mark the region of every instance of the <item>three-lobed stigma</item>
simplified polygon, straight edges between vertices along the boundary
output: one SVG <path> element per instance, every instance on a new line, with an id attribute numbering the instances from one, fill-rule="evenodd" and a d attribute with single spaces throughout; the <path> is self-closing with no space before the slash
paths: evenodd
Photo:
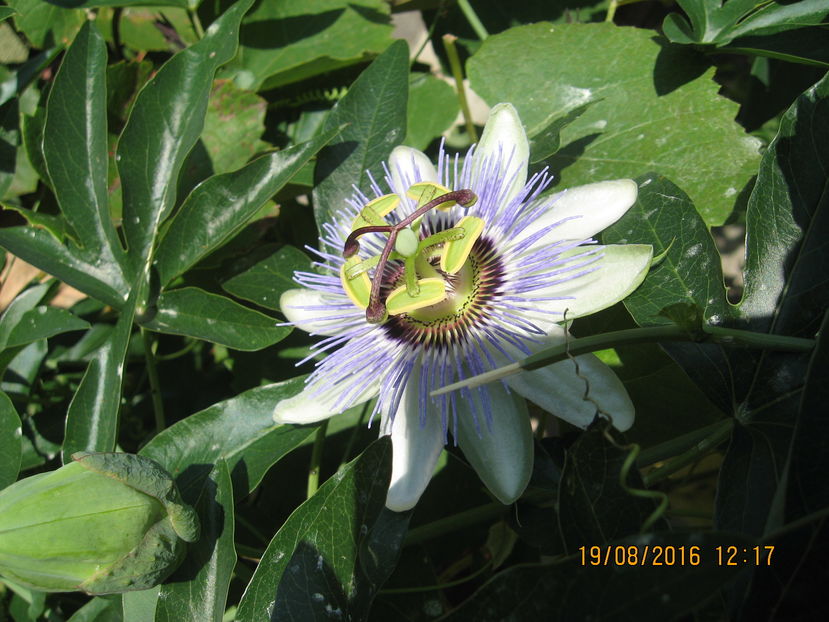
<path id="1" fill-rule="evenodd" d="M 477 197 L 469 188 L 453 191 L 432 182 L 419 182 L 409 187 L 405 194 L 417 202 L 417 207 L 412 213 L 394 224 L 389 224 L 385 218 L 399 207 L 402 198 L 396 194 L 383 195 L 366 204 L 352 223 L 351 231 L 343 246 L 343 255 L 346 260 L 340 270 L 340 278 L 345 292 L 355 305 L 366 310 L 366 321 L 375 324 L 383 323 L 391 315 L 403 314 L 439 303 L 447 297 L 444 275 L 456 274 L 462 267 L 484 227 L 484 220 L 473 216 L 464 216 L 454 227 L 440 231 L 421 239 L 419 234 L 422 217 L 433 209 L 448 210 L 457 205 L 467 209 L 477 203 Z M 404 284 L 392 289 L 381 301 L 381 288 L 386 266 L 391 261 L 403 261 Z M 363 259 L 359 255 L 360 247 L 359 238 L 369 233 L 382 233 L 388 236 L 381 254 Z M 429 260 L 437 255 L 439 259 L 439 271 Z M 373 278 L 369 280 L 368 271 L 374 267 L 375 271 Z"/>

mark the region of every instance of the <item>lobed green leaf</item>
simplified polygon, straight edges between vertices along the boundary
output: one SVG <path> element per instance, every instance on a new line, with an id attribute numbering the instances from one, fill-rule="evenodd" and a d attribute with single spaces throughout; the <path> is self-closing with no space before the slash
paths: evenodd
<path id="1" fill-rule="evenodd" d="M 46 115 L 43 132 L 43 155 L 51 184 L 62 213 L 87 256 L 96 258 L 99 263 L 110 265 L 113 272 L 121 272 L 124 254 L 109 215 L 107 179 L 106 66 L 107 61 L 106 48 L 103 38 L 93 23 L 87 20 L 68 50 L 54 80 L 46 107 Z M 121 282 L 127 281 L 120 274 Z"/>
<path id="2" fill-rule="evenodd" d="M 348 124 L 335 140 L 320 152 L 315 173 L 314 212 L 318 227 L 323 223 L 332 221 L 336 212 L 347 205 L 347 200 L 354 194 L 353 185 L 367 192 L 369 184 L 368 171 L 377 179 L 383 179 L 382 163 L 388 156 L 393 148 L 403 140 L 406 130 L 406 111 L 408 96 L 408 47 L 403 41 L 396 41 L 371 64 L 352 85 L 348 92 L 334 107 L 326 120 L 323 131 L 327 132 Z"/>
<path id="3" fill-rule="evenodd" d="M 119 142 L 116 156 L 123 189 L 124 234 L 135 267 L 144 268 L 160 224 L 173 208 L 176 199 L 177 181 L 183 162 L 201 134 L 213 77 L 218 67 L 232 58 L 236 52 L 240 20 L 254 0 L 239 0 L 208 28 L 206 35 L 201 41 L 177 54 L 161 68 L 139 93 Z"/>
<path id="4" fill-rule="evenodd" d="M 759 159 L 759 140 L 748 136 L 734 121 L 738 106 L 717 94 L 719 86 L 711 79 L 714 73 L 689 50 L 665 46 L 647 30 L 603 24 L 539 24 L 513 28 L 488 38 L 469 61 L 467 69 L 472 88 L 491 105 L 506 101 L 515 104 L 530 137 L 536 134 L 552 120 L 592 101 L 588 110 L 561 131 L 562 148 L 547 162 L 565 187 L 608 179 L 637 177 L 653 170 L 670 178 L 688 193 L 708 225 L 721 224 L 729 216 L 743 187 L 748 183 Z"/>
<path id="5" fill-rule="evenodd" d="M 262 204 L 286 184 L 322 146 L 338 133 L 339 128 L 332 128 L 306 143 L 260 157 L 235 172 L 214 176 L 197 187 L 180 208 L 159 244 L 155 258 L 161 284 L 165 285 L 223 244 L 242 228 L 255 214 Z"/>

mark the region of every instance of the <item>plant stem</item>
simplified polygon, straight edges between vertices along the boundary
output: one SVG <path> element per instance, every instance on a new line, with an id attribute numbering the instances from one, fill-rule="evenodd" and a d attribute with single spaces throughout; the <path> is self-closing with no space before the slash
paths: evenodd
<path id="1" fill-rule="evenodd" d="M 205 32 L 200 19 L 198 15 L 197 10 L 193 9 L 188 9 L 187 13 L 192 26 L 196 34 L 199 39 L 204 39 Z"/>
<path id="2" fill-rule="evenodd" d="M 405 539 L 404 546 L 411 546 L 466 527 L 499 518 L 511 508 L 497 501 L 470 509 L 426 524 L 412 529 L 408 533 Z"/>
<path id="3" fill-rule="evenodd" d="M 313 446 L 307 486 L 307 498 L 311 498 L 318 488 L 319 484 L 320 465 L 322 457 L 322 454 L 328 423 L 327 419 L 321 423 L 316 432 Z"/>
<path id="4" fill-rule="evenodd" d="M 455 82 L 460 106 L 464 117 L 466 128 L 472 142 L 477 142 L 478 138 L 476 130 L 473 123 L 466 95 L 463 79 L 463 73 L 460 60 L 455 43 L 457 41 L 457 37 L 451 34 L 445 34 L 442 38 L 444 46 L 449 60 L 450 66 Z"/>
<path id="5" fill-rule="evenodd" d="M 644 343 L 677 342 L 711 343 L 794 352 L 808 352 L 814 348 L 814 340 L 714 326 L 704 326 L 699 334 L 689 333 L 685 328 L 675 325 L 664 325 L 615 331 L 576 339 L 560 345 L 545 349 L 524 359 L 432 391 L 430 396 L 435 397 L 464 387 L 472 388 L 525 371 L 531 371 L 578 355 L 614 347 Z"/>
<path id="6" fill-rule="evenodd" d="M 488 38 L 489 34 L 472 7 L 469 0 L 457 0 L 457 3 L 462 12 L 479 39 L 482 41 Z"/>
<path id="7" fill-rule="evenodd" d="M 670 440 L 643 450 L 637 460 L 637 466 L 640 468 L 670 459 L 692 448 L 713 434 L 718 434 L 722 428 L 732 429 L 734 423 L 732 419 L 723 419 L 712 424 L 674 438 Z"/>
<path id="8" fill-rule="evenodd" d="M 665 465 L 642 476 L 644 484 L 649 487 L 656 483 L 665 479 L 672 474 L 695 462 L 715 449 L 730 436 L 734 423 L 734 419 L 726 419 L 721 422 L 709 435 L 701 440 L 694 446 L 683 453 L 670 460 L 666 461 Z"/>
<path id="9" fill-rule="evenodd" d="M 408 588 L 394 588 L 382 589 L 378 592 L 385 595 L 392 594 L 409 594 L 426 592 L 431 591 L 436 591 L 463 584 L 474 579 L 487 571 L 492 563 L 489 559 L 485 564 L 471 574 L 455 580 L 436 585 L 426 586 L 420 586 Z"/>
<path id="10" fill-rule="evenodd" d="M 163 402 L 161 395 L 161 390 L 154 349 L 155 341 L 151 332 L 142 327 L 140 330 L 145 353 L 147 377 L 149 382 L 155 423 L 155 435 L 164 430 L 166 426 L 164 413 Z"/>
<path id="11" fill-rule="evenodd" d="M 605 22 L 611 23 L 613 21 L 618 4 L 618 0 L 610 0 L 607 11 Z"/>

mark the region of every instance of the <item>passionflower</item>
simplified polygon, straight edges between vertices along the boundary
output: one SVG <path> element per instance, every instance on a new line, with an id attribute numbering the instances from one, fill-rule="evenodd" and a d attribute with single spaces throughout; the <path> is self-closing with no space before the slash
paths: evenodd
<path id="1" fill-rule="evenodd" d="M 325 336 L 314 348 L 314 354 L 327 353 L 310 376 L 302 393 L 277 404 L 273 418 L 282 423 L 315 423 L 377 396 L 372 417 L 380 413 L 380 434 L 391 434 L 393 449 L 392 475 L 386 506 L 399 512 L 413 507 L 427 486 L 444 445 L 454 440 L 492 494 L 505 504 L 515 501 L 526 487 L 532 469 L 532 433 L 525 398 L 557 416 L 584 429 L 601 413 L 622 431 L 632 426 L 635 409 L 618 377 L 593 355 L 584 355 L 495 383 L 431 398 L 431 390 L 522 358 L 567 338 L 563 322 L 601 310 L 624 298 L 642 282 L 653 256 L 648 245 L 599 245 L 591 237 L 620 218 L 636 202 L 637 184 L 631 180 L 604 181 L 545 195 L 552 178 L 545 170 L 528 177 L 529 144 L 515 108 L 507 103 L 493 107 L 479 144 L 468 151 L 462 161 L 441 151 L 436 168 L 423 153 L 404 146 L 392 150 L 383 185 L 372 178 L 368 195 L 358 189 L 333 222 L 323 224 L 316 272 L 297 272 L 293 279 L 303 287 L 283 293 L 280 307 L 290 323 L 310 333 Z"/>

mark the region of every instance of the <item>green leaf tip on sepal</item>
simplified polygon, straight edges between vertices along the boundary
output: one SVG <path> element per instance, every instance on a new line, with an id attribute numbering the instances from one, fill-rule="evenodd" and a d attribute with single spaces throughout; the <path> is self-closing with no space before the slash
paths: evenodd
<path id="1" fill-rule="evenodd" d="M 77 452 L 71 455 L 73 460 L 82 464 L 85 468 L 118 480 L 125 484 L 158 500 L 166 508 L 175 533 L 186 542 L 194 542 L 198 540 L 200 528 L 198 517 L 192 507 L 184 503 L 172 477 L 154 460 L 138 455 L 123 453 L 106 453 Z"/>

